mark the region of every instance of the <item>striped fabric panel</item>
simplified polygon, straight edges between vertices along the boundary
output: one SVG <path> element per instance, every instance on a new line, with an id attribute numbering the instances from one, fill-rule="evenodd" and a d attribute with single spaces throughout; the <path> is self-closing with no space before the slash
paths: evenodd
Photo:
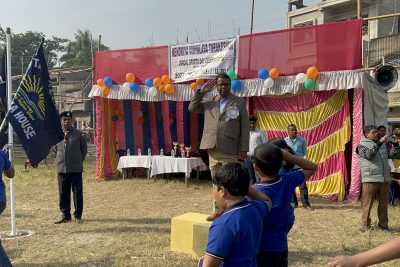
<path id="1" fill-rule="evenodd" d="M 143 145 L 143 134 L 142 125 L 140 121 L 139 122 L 141 112 L 140 101 L 131 101 L 132 103 L 132 115 L 133 127 L 133 131 L 135 142 L 135 144 L 134 153 L 131 153 L 136 155 L 138 151 L 138 149 L 141 149 L 142 153 L 144 152 Z"/>
<path id="2" fill-rule="evenodd" d="M 312 92 L 308 92 L 298 95 L 271 96 L 261 97 L 254 97 L 254 109 L 257 109 L 265 111 L 282 112 L 298 112 L 307 110 L 316 106 L 326 101 L 337 93 L 334 89 L 329 91 L 323 91 L 316 93 Z"/>
<path id="3" fill-rule="evenodd" d="M 157 131 L 158 149 L 158 153 L 162 148 L 165 152 L 166 150 L 165 142 L 164 129 L 164 125 L 163 127 L 164 122 L 163 117 L 162 106 L 161 102 L 154 102 L 155 107 L 156 125 Z"/>
<path id="4" fill-rule="evenodd" d="M 148 153 L 148 149 L 151 148 L 151 129 L 149 117 L 149 107 L 147 102 L 140 102 L 141 112 L 142 110 L 144 120 L 143 121 L 142 127 L 143 139 L 143 148 L 142 155 L 147 155 Z"/>
<path id="5" fill-rule="evenodd" d="M 164 150 L 166 153 L 171 151 L 172 145 L 171 127 L 170 129 L 171 122 L 170 115 L 170 111 L 169 107 L 170 105 L 169 101 L 163 101 L 162 103 L 161 101 L 162 111 L 163 127 L 165 142 L 165 148 Z"/>
<path id="6" fill-rule="evenodd" d="M 123 100 L 124 123 L 125 141 L 125 148 L 126 152 L 129 148 L 131 154 L 133 154 L 135 150 L 134 135 L 133 125 L 132 106 L 132 101 L 127 100 Z"/>
<path id="7" fill-rule="evenodd" d="M 102 103 L 103 101 L 101 97 L 97 97 L 95 98 L 96 110 L 96 134 L 95 138 L 96 150 L 96 177 L 99 178 L 104 177 L 104 148 L 103 144 L 105 138 L 102 137 L 102 128 L 104 124 L 104 122 L 102 116 Z"/>
<path id="8" fill-rule="evenodd" d="M 158 131 L 156 119 L 155 102 L 146 102 L 146 104 L 148 104 L 149 119 L 149 123 L 151 131 L 151 148 L 152 154 L 159 154 L 158 136 L 157 131 Z"/>
<path id="9" fill-rule="evenodd" d="M 328 100 L 312 108 L 305 111 L 299 112 L 288 113 L 278 112 L 274 112 L 255 110 L 255 114 L 257 115 L 258 119 L 258 124 L 262 129 L 287 130 L 287 126 L 293 123 L 297 126 L 299 131 L 317 126 L 319 124 L 341 109 L 344 104 L 346 98 L 347 92 L 346 90 L 339 91 Z"/>
<path id="10" fill-rule="evenodd" d="M 176 102 L 176 113 L 177 131 L 177 135 L 179 144 L 184 143 L 184 116 L 183 112 L 184 108 L 184 102 L 180 101 Z"/>
<path id="11" fill-rule="evenodd" d="M 314 127 L 302 130 L 298 132 L 298 135 L 302 137 L 307 141 L 307 145 L 311 146 L 320 142 L 326 138 L 326 137 L 342 128 L 344 122 L 349 115 L 349 103 L 346 98 L 346 101 L 342 109 L 335 113 L 324 121 Z M 288 136 L 287 128 L 285 131 L 280 131 L 268 130 L 267 132 L 269 140 L 276 138 L 284 138 Z"/>

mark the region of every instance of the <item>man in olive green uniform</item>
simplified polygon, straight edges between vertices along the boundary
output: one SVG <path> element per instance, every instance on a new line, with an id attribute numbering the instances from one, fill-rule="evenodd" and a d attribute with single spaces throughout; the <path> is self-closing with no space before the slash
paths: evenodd
<path id="1" fill-rule="evenodd" d="M 55 146 L 56 152 L 56 158 L 55 162 L 57 167 L 59 194 L 59 206 L 62 216 L 60 220 L 55 222 L 56 224 L 65 223 L 71 221 L 71 189 L 73 193 L 74 205 L 75 207 L 74 218 L 77 223 L 82 223 L 83 201 L 83 191 L 82 180 L 83 164 L 87 151 L 87 143 L 85 135 L 80 131 L 72 127 L 72 113 L 68 111 L 60 113 L 60 118 L 64 135 L 64 140 L 59 143 Z"/>

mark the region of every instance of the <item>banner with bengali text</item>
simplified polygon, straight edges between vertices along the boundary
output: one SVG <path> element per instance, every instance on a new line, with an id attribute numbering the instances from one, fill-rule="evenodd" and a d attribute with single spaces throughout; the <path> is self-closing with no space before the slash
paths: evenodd
<path id="1" fill-rule="evenodd" d="M 221 73 L 227 72 L 228 69 L 233 69 L 237 74 L 238 60 L 238 37 L 229 39 L 215 40 L 206 42 L 187 44 L 183 44 L 170 47 L 169 59 L 170 65 L 170 76 L 176 83 L 183 82 L 198 79 L 196 78 L 210 79 Z"/>

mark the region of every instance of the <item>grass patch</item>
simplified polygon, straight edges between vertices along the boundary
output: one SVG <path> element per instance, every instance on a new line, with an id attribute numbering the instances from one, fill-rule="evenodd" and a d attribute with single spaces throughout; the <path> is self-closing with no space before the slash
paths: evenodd
<path id="1" fill-rule="evenodd" d="M 155 179 L 137 178 L 121 180 L 95 181 L 95 160 L 85 161 L 84 186 L 84 201 L 83 224 L 69 223 L 58 225 L 53 224 L 59 217 L 57 179 L 54 166 L 40 165 L 38 169 L 31 169 L 27 172 L 21 172 L 24 162 L 16 162 L 15 194 L 16 208 L 17 230 L 33 230 L 35 234 L 29 237 L 3 241 L 3 245 L 15 267 L 16 266 L 195 266 L 197 262 L 184 254 L 174 253 L 169 250 L 170 242 L 170 218 L 188 212 L 209 213 L 212 209 L 211 186 L 209 182 L 190 181 L 188 189 L 184 186 L 183 179 L 175 179 L 159 178 Z M 296 209 L 296 222 L 289 236 L 289 266 L 326 266 L 330 258 L 338 254 L 352 254 L 382 243 L 396 236 L 375 229 L 362 235 L 356 231 L 360 227 L 361 215 L 360 205 L 333 203 L 325 199 L 311 197 L 310 201 L 315 210 L 311 212 L 301 208 Z M 400 221 L 399 208 L 389 208 L 389 226 L 400 231 Z M 10 213 L 9 206 L 0 217 L 0 228 L 2 232 L 10 230 Z M 381 266 L 400 266 L 400 260 L 380 265 Z M 372 220 L 376 222 L 376 206 L 372 212 Z M 4 178 L 9 190 L 8 179 Z"/>

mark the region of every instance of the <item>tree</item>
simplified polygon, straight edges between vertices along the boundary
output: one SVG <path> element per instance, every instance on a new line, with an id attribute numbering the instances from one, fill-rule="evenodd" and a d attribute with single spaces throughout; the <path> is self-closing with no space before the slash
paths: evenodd
<path id="1" fill-rule="evenodd" d="M 29 32 L 12 34 L 11 37 L 11 67 L 12 75 L 16 75 L 24 73 L 34 53 L 35 53 L 42 38 L 45 38 L 44 47 L 44 51 L 47 62 L 49 68 L 53 67 L 57 64 L 58 58 L 58 53 L 64 52 L 65 43 L 67 43 L 68 39 L 56 37 L 54 36 L 50 39 L 46 39 L 43 33 L 39 32 L 27 31 Z M 6 43 L 5 34 L 3 30 L 0 30 L 0 53 L 1 55 Z"/>
<path id="2" fill-rule="evenodd" d="M 92 40 L 92 36 L 89 30 L 81 31 L 83 30 L 78 30 L 74 35 L 76 39 L 73 41 L 69 41 L 66 46 L 65 49 L 66 54 L 65 54 L 59 59 L 65 63 L 61 66 L 66 67 L 75 67 L 88 66 L 92 66 L 92 53 L 98 50 L 98 40 Z M 109 48 L 101 44 L 100 45 L 100 50 L 108 50 Z"/>

